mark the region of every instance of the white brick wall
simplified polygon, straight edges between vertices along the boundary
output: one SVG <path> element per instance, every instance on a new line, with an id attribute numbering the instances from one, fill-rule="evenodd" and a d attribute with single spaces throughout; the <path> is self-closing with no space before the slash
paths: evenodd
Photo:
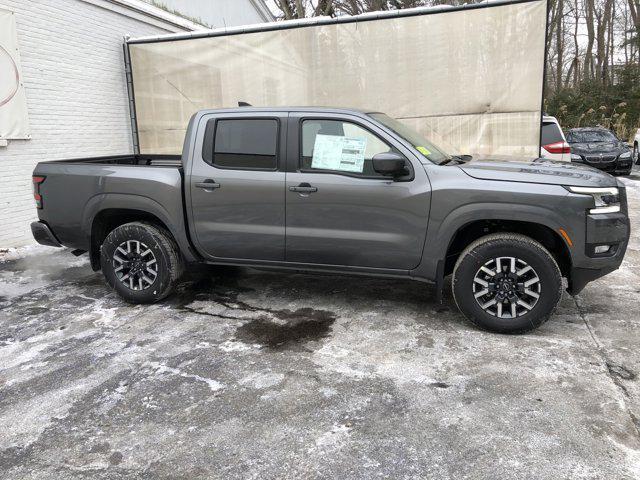
<path id="1" fill-rule="evenodd" d="M 0 0 L 0 8 L 15 12 L 32 140 L 10 140 L 8 147 L 0 147 L 0 247 L 18 246 L 33 243 L 29 225 L 37 216 L 31 190 L 31 176 L 34 166 L 40 161 L 91 155 L 122 154 L 132 152 L 132 144 L 122 50 L 123 35 L 136 36 L 151 35 L 180 31 L 185 29 L 128 10 L 107 0 Z"/>

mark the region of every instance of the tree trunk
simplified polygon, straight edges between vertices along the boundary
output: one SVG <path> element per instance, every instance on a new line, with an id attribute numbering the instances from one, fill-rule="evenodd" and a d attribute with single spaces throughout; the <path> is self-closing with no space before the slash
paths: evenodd
<path id="1" fill-rule="evenodd" d="M 583 74 L 585 79 L 592 79 L 594 74 L 593 61 L 593 49 L 595 41 L 594 16 L 594 0 L 585 0 L 585 14 L 587 33 L 587 42 L 584 61 Z"/>
<path id="2" fill-rule="evenodd" d="M 634 26 L 635 34 L 635 44 L 636 46 L 635 51 L 640 57 L 640 0 L 628 0 L 628 3 L 632 22 Z M 632 51 L 632 61 L 633 59 L 633 49 Z"/>
<path id="3" fill-rule="evenodd" d="M 562 87 L 564 52 L 564 27 L 563 23 L 564 17 L 564 0 L 558 0 L 556 27 L 556 90 L 560 90 Z"/>
<path id="4" fill-rule="evenodd" d="M 575 1 L 574 8 L 574 31 L 573 35 L 574 45 L 574 56 L 573 85 L 574 87 L 578 85 L 579 78 L 580 72 L 579 50 L 578 33 L 578 28 L 580 17 L 580 13 L 578 4 L 578 0 L 573 0 Z"/>
<path id="5" fill-rule="evenodd" d="M 611 20 L 611 14 L 612 0 L 605 0 L 604 5 L 601 11 L 594 10 L 596 21 L 596 38 L 597 42 L 596 47 L 596 78 L 599 83 L 603 84 L 607 84 L 608 58 L 608 47 L 607 43 L 608 35 L 608 26 Z"/>

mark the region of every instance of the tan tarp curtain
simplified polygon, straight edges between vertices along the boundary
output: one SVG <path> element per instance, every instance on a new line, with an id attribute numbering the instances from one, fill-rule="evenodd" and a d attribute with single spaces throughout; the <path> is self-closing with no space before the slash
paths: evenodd
<path id="1" fill-rule="evenodd" d="M 0 139 L 30 139 L 26 100 L 19 54 L 16 29 L 15 17 L 12 12 L 0 9 Z"/>
<path id="2" fill-rule="evenodd" d="M 239 100 L 257 106 L 332 106 L 364 108 L 383 112 L 402 120 L 428 135 L 435 131 L 460 152 L 534 156 L 538 154 L 546 17 L 546 0 L 482 8 L 353 22 L 150 43 L 129 43 L 141 153 L 180 153 L 188 119 L 197 109 L 235 107 Z"/>

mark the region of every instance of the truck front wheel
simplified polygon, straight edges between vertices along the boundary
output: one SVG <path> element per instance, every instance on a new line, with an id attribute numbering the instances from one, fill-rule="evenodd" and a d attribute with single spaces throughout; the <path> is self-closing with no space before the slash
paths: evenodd
<path id="1" fill-rule="evenodd" d="M 455 301 L 462 313 L 475 325 L 488 330 L 501 333 L 522 333 L 536 328 L 548 320 L 560 300 L 562 292 L 561 273 L 553 256 L 539 243 L 524 235 L 508 233 L 497 233 L 480 238 L 469 245 L 460 256 L 455 266 L 453 274 L 453 292 Z"/>
<path id="2" fill-rule="evenodd" d="M 131 303 L 152 303 L 162 299 L 171 293 L 183 270 L 182 261 L 178 248 L 169 233 L 153 224 L 141 222 L 133 222 L 119 226 L 109 233 L 101 247 L 101 268 L 108 284 L 125 300 Z"/>

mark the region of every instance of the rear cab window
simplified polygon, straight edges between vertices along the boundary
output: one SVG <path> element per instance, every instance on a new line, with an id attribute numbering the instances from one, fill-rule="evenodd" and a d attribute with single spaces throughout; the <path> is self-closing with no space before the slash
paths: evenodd
<path id="1" fill-rule="evenodd" d="M 276 170 L 278 165 L 278 137 L 279 123 L 277 119 L 267 118 L 244 118 L 240 119 L 220 119 L 210 120 L 207 124 L 203 149 L 203 159 L 208 163 L 218 168 L 235 169 L 268 170 Z"/>

